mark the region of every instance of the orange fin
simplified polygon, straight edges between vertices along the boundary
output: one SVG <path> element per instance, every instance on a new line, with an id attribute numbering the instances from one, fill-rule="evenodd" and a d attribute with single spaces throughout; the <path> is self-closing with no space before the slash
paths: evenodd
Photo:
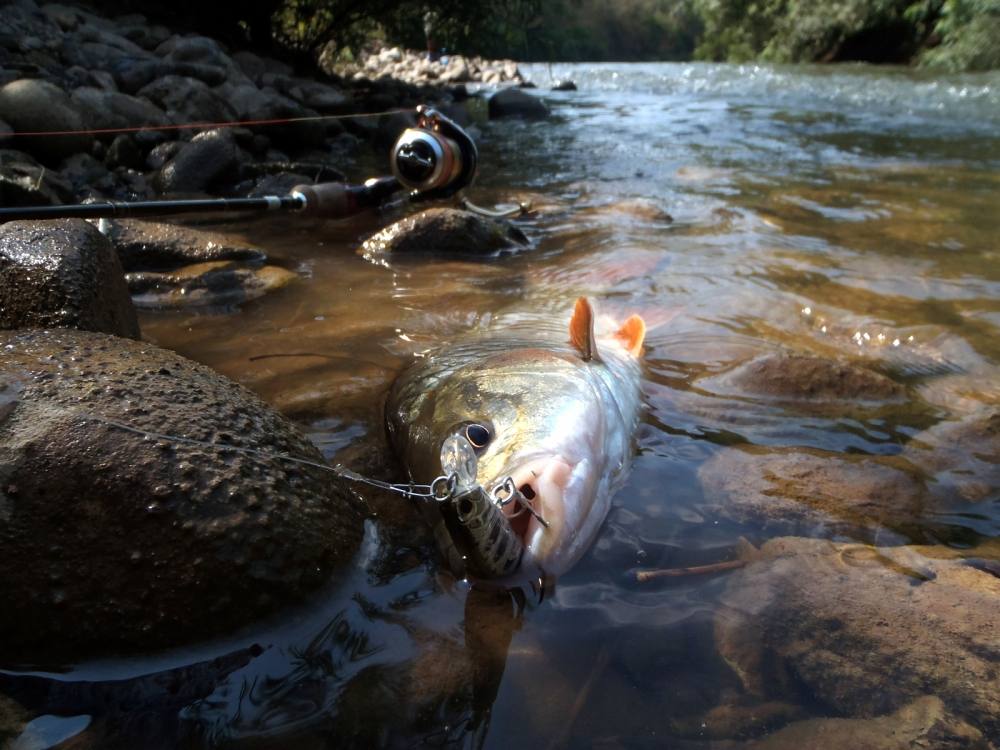
<path id="1" fill-rule="evenodd" d="M 622 343 L 627 350 L 635 357 L 639 357 L 642 352 L 642 348 L 646 333 L 646 325 L 642 317 L 638 315 L 633 315 L 624 322 L 615 335 Z"/>
<path id="2" fill-rule="evenodd" d="M 570 342 L 580 353 L 584 361 L 589 361 L 593 359 L 599 359 L 594 332 L 594 315 L 592 307 L 587 297 L 579 297 L 576 302 L 573 314 L 569 324 Z"/>

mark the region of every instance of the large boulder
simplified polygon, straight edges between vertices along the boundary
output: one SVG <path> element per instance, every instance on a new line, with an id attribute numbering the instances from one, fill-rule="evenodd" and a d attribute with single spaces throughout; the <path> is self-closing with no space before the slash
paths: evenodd
<path id="1" fill-rule="evenodd" d="M 96 228 L 84 221 L 71 219 L 45 222 L 15 221 L 0 226 L 0 327 L 6 329 L 26 327 L 69 327 L 139 338 L 139 329 L 136 314 L 129 296 L 120 262 L 109 242 Z"/>
<path id="2" fill-rule="evenodd" d="M 506 88 L 491 96 L 488 103 L 488 111 L 490 119 L 495 119 L 507 117 L 516 117 L 526 119 L 542 119 L 548 117 L 549 109 L 543 101 L 516 88 Z"/>
<path id="3" fill-rule="evenodd" d="M 222 181 L 234 181 L 238 174 L 240 153 L 232 134 L 226 130 L 220 129 L 202 132 L 182 147 L 175 157 L 161 168 L 154 181 L 155 187 L 163 193 L 188 193 L 203 192 Z"/>
<path id="4" fill-rule="evenodd" d="M 522 231 L 505 220 L 484 217 L 471 212 L 448 208 L 433 208 L 405 218 L 387 227 L 366 240 L 359 251 L 367 260 L 384 261 L 394 256 L 425 255 L 475 257 L 492 257 L 526 247 L 529 243 Z"/>
<path id="5" fill-rule="evenodd" d="M 85 123 L 78 113 L 70 98 L 62 89 L 46 81 L 34 79 L 18 79 L 0 88 L 0 118 L 6 122 L 18 133 L 79 131 L 85 129 Z M 83 134 L 54 136 L 18 136 L 18 144 L 46 163 L 55 163 L 75 152 L 89 150 L 93 142 L 93 137 Z"/>
<path id="6" fill-rule="evenodd" d="M 746 548 L 742 558 L 749 564 L 729 577 L 715 621 L 717 646 L 750 693 L 760 696 L 798 691 L 834 715 L 868 719 L 898 710 L 925 695 L 937 695 L 948 709 L 991 739 L 1000 738 L 1000 693 L 997 689 L 997 666 L 1000 662 L 1000 577 L 981 569 L 985 557 L 996 563 L 996 548 L 963 552 L 941 547 L 876 547 L 800 538 L 780 538 L 769 541 L 758 551 Z"/>
<path id="7" fill-rule="evenodd" d="M 332 474 L 276 456 L 293 456 L 320 463 L 323 456 L 287 421 L 246 390 L 209 369 L 152 345 L 102 334 L 69 330 L 0 332 L 0 381 L 6 406 L 0 415 L 0 660 L 3 664 L 37 664 L 110 652 L 170 647 L 225 632 L 299 599 L 322 584 L 356 552 L 362 535 L 362 516 L 348 488 Z"/>

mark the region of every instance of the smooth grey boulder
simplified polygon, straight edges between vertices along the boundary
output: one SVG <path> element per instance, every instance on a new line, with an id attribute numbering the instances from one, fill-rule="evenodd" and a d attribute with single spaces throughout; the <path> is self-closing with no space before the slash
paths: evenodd
<path id="1" fill-rule="evenodd" d="M 0 660 L 4 664 L 50 664 L 110 653 L 168 648 L 224 633 L 297 601 L 321 585 L 355 554 L 362 535 L 362 515 L 350 490 L 331 473 L 257 453 L 290 455 L 321 463 L 322 455 L 294 426 L 245 389 L 213 371 L 150 344 L 101 334 L 69 330 L 0 332 L 0 393 L 6 405 L 0 416 Z M 201 441 L 194 445 L 161 435 L 173 435 Z"/>
<path id="2" fill-rule="evenodd" d="M 488 103 L 488 111 L 490 120 L 507 117 L 515 117 L 525 119 L 543 119 L 549 116 L 550 112 L 547 106 L 542 100 L 525 93 L 517 88 L 505 88 L 491 96 Z"/>
<path id="3" fill-rule="evenodd" d="M 128 292 L 119 259 L 107 239 L 89 223 L 75 219 L 36 222 L 26 221 L 9 222 L 0 226 L 0 328 L 7 329 L 31 327 L 76 328 L 134 338 L 140 335 L 137 317 Z"/>
<path id="4" fill-rule="evenodd" d="M 49 82 L 35 79 L 18 79 L 0 88 L 0 117 L 18 133 L 65 131 L 80 131 L 86 127 L 69 96 L 61 89 Z M 93 142 L 93 136 L 82 134 L 55 136 L 17 136 L 18 147 L 27 150 L 43 162 L 54 163 L 76 152 L 89 150 Z"/>
<path id="5" fill-rule="evenodd" d="M 367 260 L 377 261 L 399 256 L 424 255 L 475 257 L 491 257 L 525 248 L 529 243 L 523 232 L 505 220 L 484 217 L 468 211 L 446 208 L 433 208 L 405 218 L 387 227 L 366 240 L 359 251 Z"/>

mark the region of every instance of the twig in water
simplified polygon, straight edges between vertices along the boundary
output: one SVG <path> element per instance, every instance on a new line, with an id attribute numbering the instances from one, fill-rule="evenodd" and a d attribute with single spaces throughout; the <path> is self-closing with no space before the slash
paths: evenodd
<path id="1" fill-rule="evenodd" d="M 744 560 L 732 560 L 697 566 L 636 571 L 636 582 L 646 582 L 660 578 L 673 577 L 682 577 L 704 575 L 742 568 L 748 563 Z"/>

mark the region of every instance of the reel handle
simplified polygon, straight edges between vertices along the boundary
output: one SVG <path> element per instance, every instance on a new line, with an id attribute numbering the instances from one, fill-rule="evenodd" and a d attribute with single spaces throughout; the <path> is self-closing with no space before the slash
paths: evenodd
<path id="1" fill-rule="evenodd" d="M 380 205 L 389 197 L 403 188 L 395 177 L 370 178 L 362 185 L 350 185 L 345 183 L 335 182 L 294 186 L 290 195 L 299 202 L 298 211 L 314 216 L 332 218 L 342 218 Z"/>

